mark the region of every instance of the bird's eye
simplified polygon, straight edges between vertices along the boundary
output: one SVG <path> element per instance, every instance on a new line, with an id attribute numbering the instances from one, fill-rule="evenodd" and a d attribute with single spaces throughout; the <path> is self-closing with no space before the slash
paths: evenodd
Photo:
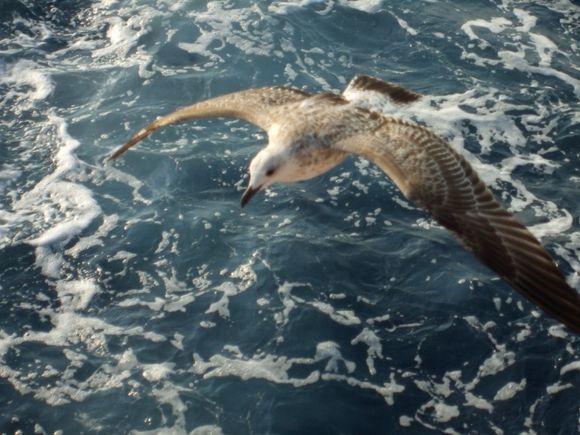
<path id="1" fill-rule="evenodd" d="M 275 173 L 276 169 L 277 168 L 273 168 L 269 169 L 266 173 L 266 176 L 271 176 Z"/>

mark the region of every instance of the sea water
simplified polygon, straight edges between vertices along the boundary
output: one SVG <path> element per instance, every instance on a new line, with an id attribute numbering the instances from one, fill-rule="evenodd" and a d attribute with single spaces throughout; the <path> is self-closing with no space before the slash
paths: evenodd
<path id="1" fill-rule="evenodd" d="M 384 434 L 397 433 L 576 433 L 579 426 L 580 366 L 578 337 L 544 314 L 478 262 L 424 212 L 405 199 L 378 167 L 356 156 L 320 178 L 291 186 L 273 186 L 242 211 L 239 206 L 251 157 L 268 141 L 263 132 L 243 121 L 215 119 L 168 128 L 153 135 L 111 165 L 103 162 L 112 151 L 154 118 L 196 101 L 249 87 L 287 85 L 313 92 L 342 90 L 358 72 L 376 76 L 426 95 L 413 112 L 402 110 L 395 114 L 428 125 L 465 155 L 502 202 L 541 239 L 573 287 L 580 287 L 580 50 L 580 6 L 571 0 L 495 0 L 490 2 L 345 0 L 308 1 L 86 0 L 0 0 L 0 433 Z"/>

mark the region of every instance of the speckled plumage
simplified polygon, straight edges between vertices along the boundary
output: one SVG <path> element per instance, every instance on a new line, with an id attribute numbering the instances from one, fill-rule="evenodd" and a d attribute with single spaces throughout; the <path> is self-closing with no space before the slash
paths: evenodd
<path id="1" fill-rule="evenodd" d="M 155 121 L 132 137 L 129 141 L 112 155 L 113 160 L 159 128 L 181 121 L 209 117 L 235 117 L 245 119 L 268 132 L 269 143 L 251 162 L 249 187 L 242 199 L 242 206 L 257 192 L 274 183 L 305 180 L 322 174 L 341 162 L 349 154 L 360 155 L 374 162 L 392 179 L 406 197 L 420 205 L 451 232 L 481 261 L 501 276 L 518 291 L 575 332 L 580 334 L 580 296 L 568 284 L 548 253 L 531 233 L 498 203 L 468 162 L 439 137 L 427 129 L 414 123 L 377 113 L 353 102 L 351 95 L 361 92 L 373 92 L 397 105 L 412 103 L 422 97 L 402 87 L 367 76 L 356 76 L 342 95 L 327 93 L 313 95 L 297 89 L 276 87 L 246 90 L 210 99 L 176 111 Z"/>

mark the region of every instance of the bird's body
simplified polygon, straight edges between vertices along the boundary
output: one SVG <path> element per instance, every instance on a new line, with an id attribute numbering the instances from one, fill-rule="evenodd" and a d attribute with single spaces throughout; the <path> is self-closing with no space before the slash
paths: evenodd
<path id="1" fill-rule="evenodd" d="M 373 99 L 388 104 L 392 113 L 396 108 L 416 102 L 421 96 L 402 87 L 367 76 L 356 76 L 342 95 L 327 93 L 313 95 L 293 88 L 277 87 L 246 90 L 203 101 L 160 118 L 135 135 L 110 158 L 115 158 L 159 128 L 179 121 L 216 116 L 235 117 L 245 119 L 268 132 L 269 143 L 252 159 L 249 186 L 242 198 L 242 207 L 258 192 L 275 183 L 286 183 L 306 180 L 321 175 L 340 163 L 349 154 L 361 155 L 377 164 L 394 182 L 406 197 L 421 206 L 450 231 L 481 261 L 505 279 L 518 291 L 576 332 L 580 334 L 580 296 L 570 287 L 550 256 L 533 235 L 499 204 L 466 160 L 430 130 L 411 122 L 373 111 Z"/>

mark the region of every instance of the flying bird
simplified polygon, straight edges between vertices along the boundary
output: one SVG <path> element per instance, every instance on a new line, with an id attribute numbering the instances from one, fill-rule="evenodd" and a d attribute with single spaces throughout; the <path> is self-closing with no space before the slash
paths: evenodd
<path id="1" fill-rule="evenodd" d="M 130 148 L 160 128 L 177 122 L 209 117 L 230 117 L 243 119 L 268 132 L 268 144 L 255 155 L 249 166 L 249 183 L 241 199 L 242 208 L 259 192 L 276 183 L 288 183 L 311 179 L 326 172 L 340 163 L 350 154 L 359 155 L 375 163 L 390 177 L 407 199 L 422 207 L 437 221 L 453 233 L 465 247 L 482 262 L 508 282 L 512 287 L 576 333 L 580 335 L 580 296 L 567 282 L 551 257 L 534 235 L 497 201 L 468 162 L 444 140 L 423 126 L 375 111 L 357 101 L 360 93 L 381 98 L 395 109 L 415 102 L 423 97 L 400 86 L 360 74 L 354 78 L 342 94 L 328 93 L 312 94 L 298 89 L 278 86 L 245 90 L 202 101 L 159 118 L 137 133 L 109 158 L 116 159 Z"/>

